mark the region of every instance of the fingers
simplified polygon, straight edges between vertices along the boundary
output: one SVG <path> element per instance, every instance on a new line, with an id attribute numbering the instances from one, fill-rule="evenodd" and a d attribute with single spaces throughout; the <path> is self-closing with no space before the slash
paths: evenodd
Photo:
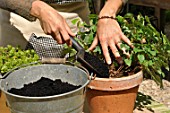
<path id="1" fill-rule="evenodd" d="M 126 43 L 132 47 L 133 47 L 132 43 L 130 41 L 127 37 L 122 37 L 124 38 L 120 37 L 125 35 L 114 35 L 117 37 L 112 38 L 108 38 L 108 41 L 103 40 L 102 42 L 100 39 L 100 45 L 101 43 L 103 53 L 107 63 L 108 64 L 110 65 L 111 63 L 111 59 L 108 49 L 109 46 L 111 50 L 116 59 L 119 64 L 123 64 L 123 60 L 119 52 L 120 49 L 123 53 L 124 54 L 129 58 L 130 58 L 130 53 L 126 52 L 126 48 L 125 47 L 121 47 L 122 41 L 122 40 L 126 41 Z M 95 46 L 91 46 L 90 50 L 94 47 L 96 46 L 97 43 L 95 43 L 97 41 L 94 41 L 95 44 L 94 44 Z M 119 51 L 118 49 L 119 47 Z"/>
<path id="2" fill-rule="evenodd" d="M 63 42 L 62 37 L 59 30 L 56 28 L 54 28 L 48 24 L 45 24 L 43 23 L 41 24 L 43 29 L 45 33 L 45 34 L 50 35 L 56 40 L 58 44 L 62 44 Z"/>
<path id="3" fill-rule="evenodd" d="M 62 44 L 63 42 L 61 35 L 59 32 L 53 32 L 49 34 L 56 40 L 58 44 Z"/>
<path id="4" fill-rule="evenodd" d="M 94 51 L 93 50 L 98 44 L 98 39 L 96 35 L 91 45 L 88 50 L 90 51 Z"/>
<path id="5" fill-rule="evenodd" d="M 60 31 L 61 37 L 60 41 L 62 38 L 62 42 L 60 44 L 66 43 L 69 47 L 70 45 L 71 47 L 72 43 L 70 39 L 70 36 L 74 37 L 75 35 L 71 30 L 69 26 L 67 24 L 65 20 L 64 21 L 64 25 L 61 26 L 64 26 L 59 29 Z"/>
<path id="6" fill-rule="evenodd" d="M 110 48 L 112 52 L 119 64 L 122 64 L 123 62 L 123 60 L 118 50 L 122 50 L 124 52 L 122 53 L 128 56 L 126 57 L 130 57 L 130 54 L 126 52 L 126 48 L 121 48 L 121 41 L 123 41 L 129 45 L 129 46 L 133 48 L 133 44 L 131 42 L 123 33 L 118 23 L 116 22 L 118 21 L 108 20 L 102 20 L 104 21 L 99 21 L 97 25 L 97 39 L 96 37 L 92 44 L 90 48 L 89 49 L 89 50 L 93 50 L 97 45 L 99 40 L 102 48 L 103 54 L 106 60 L 107 64 L 111 64 L 111 58 L 109 52 L 108 48 L 109 49 Z"/>
<path id="7" fill-rule="evenodd" d="M 110 65 L 113 62 L 111 61 L 110 55 L 108 50 L 108 46 L 107 43 L 101 43 L 102 49 L 105 59 L 108 65 Z M 114 53 L 115 53 L 115 52 Z M 114 54 L 115 55 L 115 54 Z"/>
<path id="8" fill-rule="evenodd" d="M 74 37 L 76 34 L 72 32 L 70 28 L 66 22 L 65 20 L 64 24 L 65 22 L 65 26 L 66 30 L 70 36 Z"/>
<path id="9" fill-rule="evenodd" d="M 61 44 L 65 43 L 69 46 L 71 46 L 71 42 L 69 34 L 68 35 L 67 31 L 63 30 L 59 32 L 61 32 L 61 34 L 62 38 L 61 36 L 62 40 L 62 43 Z"/>
<path id="10" fill-rule="evenodd" d="M 129 40 L 121 31 L 120 36 L 124 42 L 126 42 L 131 48 L 135 48 L 134 47 L 130 40 Z"/>
<path id="11" fill-rule="evenodd" d="M 57 29 L 57 26 L 55 30 L 52 30 L 55 32 L 52 33 L 55 38 L 59 44 L 64 44 L 65 43 L 69 46 L 73 45 L 72 44 L 71 39 L 70 41 L 70 36 L 73 36 L 74 38 L 75 35 L 71 30 L 67 24 L 68 23 L 64 22 L 64 25 L 58 27 Z"/>
<path id="12" fill-rule="evenodd" d="M 112 51 L 112 52 L 114 55 L 119 64 L 123 64 L 123 61 L 121 57 L 117 48 L 115 44 L 111 44 L 110 47 L 110 48 Z"/>
<path id="13" fill-rule="evenodd" d="M 130 55 L 127 51 L 126 53 L 126 48 L 125 47 L 121 47 L 122 42 L 120 41 L 116 44 L 119 49 L 122 50 L 123 54 L 125 54 L 129 59 Z"/>
<path id="14" fill-rule="evenodd" d="M 73 33 L 70 28 L 65 21 L 65 26 L 67 27 L 65 27 L 67 32 L 69 32 L 66 34 L 69 34 L 69 37 L 67 37 L 68 35 L 64 37 L 63 37 L 66 42 L 69 47 L 70 45 L 71 47 L 72 43 L 70 39 L 70 36 L 74 37 L 76 34 Z"/>
<path id="15" fill-rule="evenodd" d="M 39 18 L 41 25 L 41 26 L 46 34 L 50 35 L 59 43 L 57 44 L 61 44 L 68 43 L 66 44 L 70 46 L 71 45 L 70 36 L 75 36 L 75 35 L 71 30 L 66 22 L 66 21 L 57 11 L 52 8 L 51 7 L 49 11 L 50 13 L 45 12 L 42 14 L 46 16 L 43 18 Z"/>
<path id="16" fill-rule="evenodd" d="M 126 43 L 132 48 L 134 48 L 134 47 L 130 40 L 121 32 L 120 31 L 120 36 L 122 40 Z M 123 54 L 124 54 L 129 58 L 130 57 L 130 53 L 126 52 L 126 48 L 125 47 L 121 47 L 122 41 L 120 41 L 116 44 L 121 51 L 122 49 Z"/>

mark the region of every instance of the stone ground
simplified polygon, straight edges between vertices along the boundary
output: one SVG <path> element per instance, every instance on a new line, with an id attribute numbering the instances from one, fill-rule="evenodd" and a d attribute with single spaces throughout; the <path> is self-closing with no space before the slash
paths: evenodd
<path id="1" fill-rule="evenodd" d="M 135 108 L 134 113 L 170 113 L 170 82 L 166 80 L 163 80 L 164 88 L 165 89 L 161 89 L 153 80 L 144 80 L 141 84 L 139 88 L 139 91 L 136 103 L 136 110 Z"/>
<path id="2" fill-rule="evenodd" d="M 139 88 L 139 92 L 136 104 L 137 107 L 136 108 L 134 111 L 134 113 L 170 113 L 170 81 L 166 80 L 163 80 L 164 88 L 165 89 L 162 89 L 158 86 L 156 84 L 153 80 L 144 80 L 140 86 Z M 170 22 L 166 23 L 164 31 L 168 38 L 170 39 Z"/>

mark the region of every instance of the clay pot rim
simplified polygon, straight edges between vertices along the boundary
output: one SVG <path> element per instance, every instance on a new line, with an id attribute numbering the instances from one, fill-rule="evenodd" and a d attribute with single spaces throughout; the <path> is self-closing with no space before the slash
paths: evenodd
<path id="1" fill-rule="evenodd" d="M 90 82 L 87 87 L 91 89 L 99 90 L 104 91 L 116 91 L 127 90 L 127 89 L 135 87 L 139 85 L 143 80 L 143 72 L 142 70 L 137 73 L 133 75 L 120 78 L 97 78 L 97 77 L 90 81 Z"/>
<path id="2" fill-rule="evenodd" d="M 92 80 L 105 81 L 122 81 L 126 80 L 124 81 L 130 80 L 139 76 L 139 74 L 143 74 L 143 71 L 142 70 L 134 74 L 129 76 L 125 76 L 120 78 L 105 78 L 93 77 Z"/>

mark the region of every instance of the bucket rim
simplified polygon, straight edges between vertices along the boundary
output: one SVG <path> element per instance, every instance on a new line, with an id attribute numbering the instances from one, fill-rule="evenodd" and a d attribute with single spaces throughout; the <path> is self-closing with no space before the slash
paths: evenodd
<path id="1" fill-rule="evenodd" d="M 26 99 L 33 99 L 31 100 L 37 99 L 35 100 L 40 99 L 48 99 L 60 97 L 64 96 L 69 94 L 69 95 L 77 92 L 83 89 L 83 88 L 87 88 L 86 87 L 89 83 L 91 80 L 89 79 L 88 78 L 85 84 L 84 84 L 80 87 L 74 90 L 64 93 L 56 95 L 48 96 L 33 97 L 18 95 L 10 93 L 9 92 L 4 90 L 4 88 L 2 88 L 1 83 L 3 79 L 0 79 L 0 90 L 6 94 L 17 98 Z M 85 71 L 85 70 L 81 68 L 76 66 L 71 66 L 78 69 L 79 69 L 83 71 L 87 74 L 87 79 L 89 75 L 89 73 Z M 43 65 L 48 65 L 48 64 L 40 64 Z M 65 65 L 63 64 L 58 64 L 61 65 Z M 49 66 L 50 65 L 52 64 L 49 64 Z M 69 66 L 71 65 L 66 65 Z M 25 66 L 24 68 L 26 68 Z"/>

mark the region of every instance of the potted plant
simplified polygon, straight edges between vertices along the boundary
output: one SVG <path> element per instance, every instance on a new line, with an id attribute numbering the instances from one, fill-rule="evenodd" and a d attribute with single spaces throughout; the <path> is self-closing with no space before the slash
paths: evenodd
<path id="1" fill-rule="evenodd" d="M 124 16 L 117 15 L 117 21 L 119 22 L 123 32 L 131 41 L 135 47 L 133 49 L 129 47 L 126 43 L 121 44 L 121 47 L 126 49 L 126 52 L 130 53 L 130 57 L 128 58 L 120 51 L 124 61 L 124 65 L 119 65 L 112 54 L 112 59 L 113 63 L 109 66 L 110 78 L 98 78 L 97 75 L 91 81 L 88 86 L 87 93 L 86 97 L 89 111 L 86 113 L 132 113 L 134 108 L 136 98 L 139 86 L 143 79 L 143 77 L 153 79 L 161 87 L 163 87 L 162 82 L 162 78 L 165 77 L 164 70 L 163 72 L 162 68 L 169 70 L 169 66 L 168 64 L 170 56 L 169 54 L 170 46 L 169 40 L 167 38 L 164 34 L 157 31 L 152 25 L 150 21 L 149 17 L 145 16 L 145 17 L 140 14 L 135 17 L 129 13 Z M 80 29 L 78 33 L 78 37 L 76 39 L 85 49 L 89 48 L 96 34 L 97 16 L 93 14 L 90 17 L 90 25 L 85 23 L 81 23 L 77 20 L 72 21 L 77 24 Z M 100 46 L 97 46 L 94 51 L 89 53 L 97 56 L 104 61 L 104 58 Z M 70 52 L 70 59 L 75 56 L 75 51 L 71 48 L 67 47 L 67 52 Z"/>

